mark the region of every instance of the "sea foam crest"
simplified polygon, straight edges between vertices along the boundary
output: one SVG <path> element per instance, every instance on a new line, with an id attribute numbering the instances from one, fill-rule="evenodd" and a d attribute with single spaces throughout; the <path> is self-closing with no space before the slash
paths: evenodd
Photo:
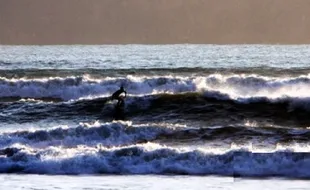
<path id="1" fill-rule="evenodd" d="M 88 97 L 109 96 L 123 84 L 130 95 L 139 96 L 150 94 L 170 93 L 172 94 L 188 92 L 218 91 L 223 94 L 227 94 L 234 99 L 243 98 L 264 97 L 274 99 L 284 97 L 297 97 L 302 98 L 309 97 L 310 77 L 305 75 L 293 78 L 281 78 L 267 77 L 256 75 L 231 75 L 227 76 L 219 74 L 204 76 L 190 76 L 186 77 L 182 76 L 134 76 L 130 75 L 118 78 L 108 77 L 100 79 L 92 79 L 86 76 L 76 77 L 56 78 L 34 79 L 12 79 L 0 78 L 0 97 L 40 98 L 45 97 L 59 98 L 63 100 L 73 100 Z"/>
<path id="2" fill-rule="evenodd" d="M 63 127 L 47 130 L 21 131 L 6 133 L 2 133 L 0 136 L 0 147 L 4 148 L 16 144 L 22 144 L 35 147 L 46 147 L 53 146 L 74 147 L 81 145 L 95 146 L 99 143 L 105 146 L 117 146 L 130 144 L 141 143 L 153 140 L 163 134 L 171 134 L 175 129 L 181 126 L 168 124 L 162 125 L 153 123 L 146 124 L 132 125 L 131 122 L 119 121 L 114 122 L 102 123 L 96 122 L 92 124 L 86 123 L 82 123 L 76 127 L 66 128 L 68 127 L 62 128 Z"/>
<path id="3" fill-rule="evenodd" d="M 233 150 L 219 154 L 209 153 L 195 149 L 181 149 L 158 145 L 153 143 L 138 145 L 132 145 L 123 147 L 101 148 L 95 148 L 79 147 L 74 150 L 68 150 L 50 148 L 46 150 L 20 149 L 13 149 L 11 154 L 4 157 L 0 157 L 0 173 L 6 173 L 10 172 L 17 173 L 54 174 L 153 174 L 176 174 L 199 175 L 213 175 L 236 176 L 259 177 L 271 177 L 278 176 L 296 178 L 310 178 L 310 172 L 308 169 L 310 165 L 310 154 L 307 152 L 294 152 L 290 150 L 270 152 L 271 153 L 254 153 L 246 149 Z"/>

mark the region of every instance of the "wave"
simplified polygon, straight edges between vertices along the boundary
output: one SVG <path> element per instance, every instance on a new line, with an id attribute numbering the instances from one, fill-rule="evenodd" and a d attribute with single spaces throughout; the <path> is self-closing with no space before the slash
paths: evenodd
<path id="1" fill-rule="evenodd" d="M 30 79 L 20 78 L 16 79 L 0 78 L 0 98 L 20 97 L 21 98 L 49 98 L 60 99 L 64 101 L 73 100 L 77 100 L 83 98 L 91 98 L 109 96 L 122 85 L 125 86 L 129 94 L 133 96 L 141 96 L 151 94 L 169 93 L 174 94 L 189 92 L 200 92 L 217 91 L 223 94 L 227 94 L 232 99 L 264 97 L 271 99 L 275 99 L 285 97 L 294 97 L 301 98 L 310 97 L 308 94 L 308 89 L 310 85 L 310 76 L 304 75 L 295 78 L 271 77 L 267 77 L 256 75 L 231 75 L 227 76 L 220 74 L 211 74 L 206 76 L 138 76 L 128 75 L 124 77 L 106 77 L 98 79 L 91 78 L 86 75 L 78 77 L 75 76 L 62 78 L 61 77 L 37 79 Z"/>
<path id="2" fill-rule="evenodd" d="M 292 178 L 310 178 L 310 173 L 307 169 L 310 165 L 310 154 L 307 146 L 302 143 L 308 144 L 309 130 L 305 129 L 269 128 L 260 128 L 240 126 L 213 126 L 202 128 L 192 128 L 178 124 L 162 123 L 132 124 L 131 122 L 119 121 L 118 122 L 102 123 L 98 122 L 90 123 L 82 123 L 74 128 L 62 127 L 51 129 L 46 129 L 5 132 L 0 134 L 0 173 L 59 174 L 140 174 L 212 175 L 255 177 L 272 177 L 276 176 Z M 240 140 L 244 140 L 245 145 L 250 142 L 255 142 L 254 138 L 259 139 L 264 142 L 273 141 L 275 149 L 271 150 L 252 148 L 243 148 L 233 147 L 234 143 L 242 144 Z M 293 142 L 297 143 L 299 138 L 300 147 L 295 147 Z"/>
<path id="3" fill-rule="evenodd" d="M 306 142 L 310 135 L 310 129 L 293 129 L 269 127 L 248 127 L 243 125 L 213 126 L 196 128 L 164 122 L 163 123 L 132 124 L 132 122 L 124 121 L 102 123 L 98 122 L 92 123 L 82 123 L 78 126 L 69 128 L 60 127 L 52 129 L 29 131 L 25 131 L 8 132 L 0 134 L 0 148 L 4 148 L 12 146 L 15 144 L 21 144 L 33 147 L 39 147 L 43 148 L 55 146 L 61 146 L 64 148 L 73 148 L 82 145 L 93 146 L 100 144 L 107 147 L 116 146 L 125 146 L 135 144 L 150 142 L 181 143 L 186 142 L 194 143 L 198 141 L 203 142 L 225 142 L 229 144 L 236 142 L 241 143 L 254 142 L 263 142 L 273 146 L 278 143 L 299 142 L 299 143 Z"/>
<path id="4" fill-rule="evenodd" d="M 295 152 L 291 150 L 286 150 L 263 153 L 255 152 L 245 149 L 240 149 L 219 153 L 210 152 L 198 149 L 191 150 L 174 148 L 151 143 L 140 145 L 134 145 L 123 147 L 115 147 L 111 148 L 99 147 L 95 148 L 81 147 L 74 149 L 66 150 L 59 148 L 53 148 L 41 150 L 35 150 L 27 147 L 13 148 L 15 147 L 5 149 L 0 151 L 8 155 L 4 157 L 0 157 L 0 173 L 20 173 L 43 174 L 171 174 L 194 175 L 214 175 L 252 177 L 273 177 L 277 176 L 291 178 L 310 178 L 310 173 L 308 169 L 310 165 L 310 154 L 307 152 Z"/>
<path id="5" fill-rule="evenodd" d="M 254 75 L 232 75 L 226 76 L 218 74 L 204 76 L 193 76 L 189 77 L 181 76 L 145 76 L 109 77 L 98 79 L 94 79 L 87 76 L 77 77 L 34 79 L 14 79 L 0 78 L 0 107 L 3 111 L 0 115 L 0 121 L 10 122 L 15 121 L 20 123 L 51 118 L 64 119 L 70 118 L 77 121 L 81 118 L 101 119 L 108 121 L 117 118 L 113 102 L 109 101 L 109 96 L 123 84 L 126 88 L 128 94 L 124 111 L 118 119 L 127 120 L 151 120 L 155 119 L 169 121 L 176 120 L 181 118 L 188 121 L 203 121 L 210 125 L 239 123 L 245 120 L 253 120 L 263 124 L 269 121 L 273 124 L 279 125 L 309 127 L 310 122 L 308 115 L 310 108 L 310 96 L 306 93 L 310 82 L 310 76 L 301 76 L 294 78 L 288 78 L 266 77 Z"/>
<path id="6" fill-rule="evenodd" d="M 244 121 L 249 120 L 255 121 L 262 126 L 269 125 L 279 125 L 291 127 L 309 127 L 310 121 L 309 116 L 308 118 L 310 98 L 295 98 L 285 97 L 274 100 L 263 97 L 261 98 L 253 98 L 233 100 L 226 94 L 222 94 L 218 92 L 205 92 L 204 94 L 198 93 L 164 94 L 130 97 L 126 98 L 126 103 L 123 110 L 116 109 L 114 102 L 109 101 L 109 98 L 83 99 L 77 101 L 63 102 L 45 102 L 34 100 L 24 100 L 12 103 L 1 103 L 0 107 L 3 111 L 0 115 L 0 121 L 9 122 L 13 121 L 19 123 L 32 122 L 47 119 L 71 119 L 75 121 L 83 121 L 82 118 L 94 119 L 106 121 L 116 120 L 151 121 L 157 120 L 173 122 L 178 120 L 195 122 L 202 121 L 206 124 L 211 125 L 222 125 L 237 124 Z"/>
<path id="7" fill-rule="evenodd" d="M 154 140 L 163 134 L 168 134 L 172 133 L 178 125 L 168 124 L 140 124 L 132 125 L 132 122 L 128 121 L 124 121 L 101 123 L 97 121 L 93 123 L 82 123 L 75 127 L 70 128 L 66 127 L 60 127 L 52 129 L 46 129 L 44 130 L 40 129 L 32 131 L 17 131 L 7 132 L 0 134 L 1 148 L 16 144 L 16 143 L 30 146 L 34 146 L 37 144 L 41 144 L 41 146 L 56 146 L 60 145 L 64 147 L 75 147 L 81 145 L 91 145 L 99 143 L 105 146 L 117 146 L 140 143 L 146 142 Z"/>
<path id="8" fill-rule="evenodd" d="M 155 139 L 162 134 L 168 134 L 172 131 L 174 126 L 169 124 L 164 124 L 158 125 L 154 124 L 136 125 L 132 126 L 131 122 L 120 122 L 115 122 L 101 123 L 97 122 L 89 124 L 90 123 L 81 123 L 79 126 L 71 128 L 59 128 L 48 130 L 25 131 L 21 131 L 9 133 L 4 133 L 0 135 L 1 147 L 9 146 L 18 143 L 29 145 L 34 145 L 38 143 L 42 145 L 49 146 L 57 146 L 61 142 L 61 146 L 68 147 L 73 147 L 86 144 L 90 145 L 94 144 L 99 143 L 106 146 L 117 146 L 130 144 L 141 143 L 151 141 Z"/>
<path id="9" fill-rule="evenodd" d="M 260 123 L 264 125 L 269 122 L 278 125 L 308 127 L 310 123 L 308 115 L 310 110 L 310 98 L 295 98 L 285 97 L 277 99 L 269 99 L 265 97 L 250 98 L 246 98 L 234 100 L 226 94 L 216 92 L 194 93 L 170 94 L 162 94 L 141 96 L 130 96 L 126 98 L 126 103 L 124 109 L 119 113 L 115 107 L 115 102 L 111 102 L 108 98 L 82 99 L 77 101 L 52 103 L 54 102 L 30 101 L 24 102 L 25 100 L 13 103 L 1 103 L 0 108 L 4 111 L 0 115 L 0 120 L 7 122 L 14 121 L 20 123 L 45 119 L 65 119 L 70 118 L 74 120 L 80 118 L 88 118 L 109 121 L 118 118 L 122 120 L 138 120 L 153 121 L 153 119 L 171 121 L 180 119 L 191 121 L 204 121 L 210 125 L 225 124 L 235 124 L 247 120 L 252 120 Z"/>

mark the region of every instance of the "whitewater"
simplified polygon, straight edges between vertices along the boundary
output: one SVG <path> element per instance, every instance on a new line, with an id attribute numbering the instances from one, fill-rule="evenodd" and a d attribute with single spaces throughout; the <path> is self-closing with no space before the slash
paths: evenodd
<path id="1" fill-rule="evenodd" d="M 309 142 L 310 130 L 310 46 L 305 45 L 291 46 L 257 45 L 189 45 L 114 45 L 90 46 L 73 45 L 69 46 L 0 46 L 0 180 L 3 188 L 22 189 L 122 189 L 126 187 L 133 189 L 214 189 L 218 188 L 231 189 L 273 189 L 282 184 L 281 189 L 289 189 L 294 188 L 305 189 L 309 188 L 310 170 L 310 146 Z M 115 108 L 115 103 L 109 96 L 123 85 L 127 92 L 124 109 L 119 110 Z M 69 182 L 64 184 L 61 179 L 65 179 Z"/>

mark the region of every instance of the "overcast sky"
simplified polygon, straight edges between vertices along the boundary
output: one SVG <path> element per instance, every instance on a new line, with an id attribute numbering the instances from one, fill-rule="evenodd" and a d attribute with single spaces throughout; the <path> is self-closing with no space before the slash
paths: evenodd
<path id="1" fill-rule="evenodd" d="M 0 44 L 132 44 L 142 44 L 201 43 L 208 44 L 236 44 L 253 43 L 258 44 L 262 43 L 291 44 L 310 43 L 310 0 L 0 0 Z"/>

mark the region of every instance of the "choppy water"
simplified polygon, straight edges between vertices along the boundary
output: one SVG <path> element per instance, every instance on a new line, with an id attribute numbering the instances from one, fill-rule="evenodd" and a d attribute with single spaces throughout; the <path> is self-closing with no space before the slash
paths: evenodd
<path id="1" fill-rule="evenodd" d="M 118 46 L 0 46 L 0 173 L 37 174 L 100 174 L 141 174 L 198 175 L 207 176 L 212 175 L 232 177 L 253 177 L 257 178 L 274 177 L 310 179 L 310 155 L 309 151 L 310 123 L 310 46 L 275 46 L 253 45 L 247 46 L 183 45 L 151 46 L 137 45 Z M 128 93 L 124 110 L 115 110 L 115 102 L 109 101 L 109 96 L 123 84 Z"/>

